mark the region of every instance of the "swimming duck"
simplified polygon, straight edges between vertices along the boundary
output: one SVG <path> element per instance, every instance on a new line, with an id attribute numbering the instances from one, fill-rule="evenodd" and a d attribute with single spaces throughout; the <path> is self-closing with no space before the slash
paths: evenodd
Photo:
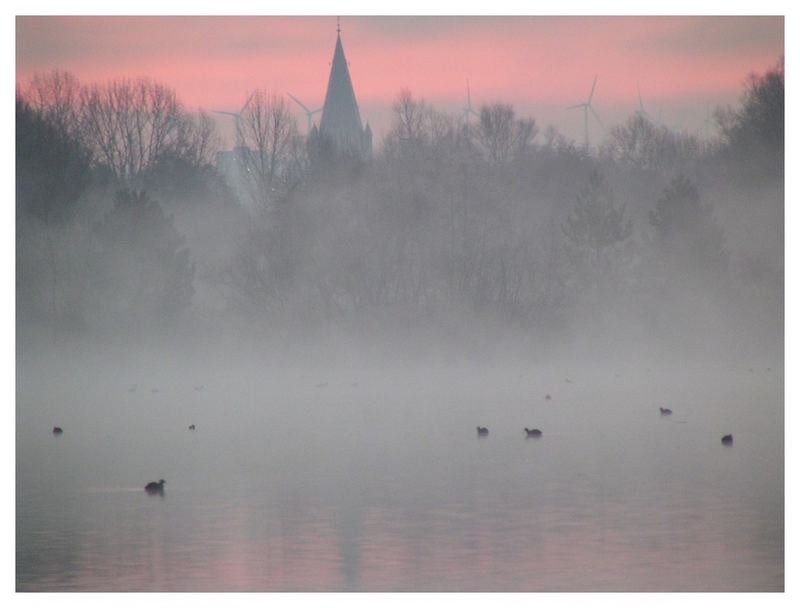
<path id="1" fill-rule="evenodd" d="M 488 436 L 489 432 L 488 428 L 479 426 L 477 428 L 477 433 L 479 437 L 483 437 Z"/>
<path id="2" fill-rule="evenodd" d="M 672 414 L 672 410 L 668 408 L 659 407 L 659 409 L 661 416 L 668 416 Z"/>
<path id="3" fill-rule="evenodd" d="M 721 442 L 724 445 L 729 446 L 733 444 L 733 438 L 732 434 L 729 434 L 722 437 Z"/>
<path id="4" fill-rule="evenodd" d="M 150 494 L 163 494 L 165 481 L 164 479 L 161 479 L 157 482 L 149 482 L 145 487 L 146 492 Z"/>
<path id="5" fill-rule="evenodd" d="M 526 433 L 526 438 L 540 438 L 542 435 L 542 431 L 538 429 L 528 429 L 527 427 L 524 429 Z"/>
<path id="6" fill-rule="evenodd" d="M 63 429 L 61 427 L 55 426 L 52 431 L 53 435 L 60 435 L 63 433 Z"/>
<path id="7" fill-rule="evenodd" d="M 194 431 L 196 427 L 195 428 L 195 424 L 190 424 L 192 425 L 189 425 L 188 429 Z"/>

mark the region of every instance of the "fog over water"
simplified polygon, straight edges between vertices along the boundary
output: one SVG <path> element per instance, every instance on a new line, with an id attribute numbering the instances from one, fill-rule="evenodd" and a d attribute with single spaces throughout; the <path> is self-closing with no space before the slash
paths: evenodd
<path id="1" fill-rule="evenodd" d="M 16 583 L 18 591 L 429 591 L 780 591 L 784 588 L 783 437 L 783 62 L 747 80 L 738 106 L 717 109 L 718 137 L 704 141 L 634 114 L 596 146 L 583 146 L 500 103 L 481 107 L 471 119 L 441 112 L 407 89 L 398 92 L 392 130 L 369 150 L 369 130 L 357 131 L 358 149 L 342 150 L 316 129 L 306 138 L 280 94 L 257 90 L 242 110 L 237 151 L 220 151 L 212 120 L 186 110 L 168 86 L 146 80 L 82 84 L 64 72 L 49 73 L 17 89 Z M 145 484 L 164 479 L 163 491 L 145 492 Z"/>
<path id="2" fill-rule="evenodd" d="M 598 363 L 485 361 L 447 365 L 393 365 L 331 360 L 329 365 L 281 366 L 267 361 L 121 354 L 109 360 L 72 351 L 60 361 L 26 365 L 18 381 L 18 587 L 22 590 L 774 590 L 782 587 L 782 420 L 780 366 L 774 360 L 662 361 L 609 361 Z M 163 496 L 145 496 L 143 482 L 162 477 L 167 480 Z M 522 427 L 543 429 L 541 439 L 526 439 Z M 736 440 L 731 449 L 722 445 L 719 437 L 731 432 Z M 488 426 L 490 436 L 478 439 L 475 425 Z M 49 434 L 55 420 L 65 431 L 59 438 Z M 660 417 L 658 406 L 672 408 L 672 417 Z"/>

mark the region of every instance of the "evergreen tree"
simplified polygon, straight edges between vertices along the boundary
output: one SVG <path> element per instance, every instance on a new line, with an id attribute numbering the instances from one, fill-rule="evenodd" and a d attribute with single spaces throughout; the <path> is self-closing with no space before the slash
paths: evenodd
<path id="1" fill-rule="evenodd" d="M 701 202 L 699 191 L 693 182 L 684 176 L 678 176 L 672 181 L 656 204 L 656 209 L 650 212 L 650 223 L 654 227 L 658 251 L 675 270 L 685 272 L 692 268 L 698 271 L 718 271 L 722 269 L 727 259 L 725 248 L 723 228 L 716 221 L 711 207 Z"/>

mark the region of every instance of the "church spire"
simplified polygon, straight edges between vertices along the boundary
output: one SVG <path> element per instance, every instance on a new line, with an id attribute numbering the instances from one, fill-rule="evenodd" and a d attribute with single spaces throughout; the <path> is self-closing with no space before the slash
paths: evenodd
<path id="1" fill-rule="evenodd" d="M 320 125 L 320 132 L 331 139 L 338 149 L 362 154 L 370 152 L 365 147 L 365 136 L 348 66 L 345 56 L 341 39 L 341 30 L 339 18 L 337 16 L 337 38 Z"/>

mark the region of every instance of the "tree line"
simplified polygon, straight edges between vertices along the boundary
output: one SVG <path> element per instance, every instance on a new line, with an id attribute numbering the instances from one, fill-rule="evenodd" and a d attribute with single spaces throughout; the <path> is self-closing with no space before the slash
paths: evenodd
<path id="1" fill-rule="evenodd" d="M 236 146 L 225 163 L 215 161 L 221 144 L 210 115 L 186 110 L 170 87 L 144 78 L 86 85 L 61 70 L 37 76 L 16 91 L 17 307 L 20 322 L 80 332 L 162 327 L 176 322 L 212 325 L 221 319 L 270 332 L 317 324 L 422 323 L 446 324 L 455 319 L 490 319 L 546 332 L 568 331 L 583 321 L 600 324 L 618 317 L 664 326 L 702 303 L 711 309 L 740 292 L 744 278 L 767 310 L 775 298 L 757 288 L 782 275 L 782 257 L 739 257 L 740 243 L 729 238 L 719 217 L 732 182 L 756 198 L 781 181 L 783 173 L 783 62 L 746 82 L 739 106 L 716 111 L 717 136 L 710 140 L 666 128 L 637 113 L 611 131 L 596 151 L 588 151 L 504 103 L 484 105 L 472 121 L 440 111 L 404 88 L 395 99 L 391 126 L 376 154 L 367 158 L 340 152 L 324 136 L 303 137 L 286 100 L 277 94 L 256 90 L 236 119 Z"/>

